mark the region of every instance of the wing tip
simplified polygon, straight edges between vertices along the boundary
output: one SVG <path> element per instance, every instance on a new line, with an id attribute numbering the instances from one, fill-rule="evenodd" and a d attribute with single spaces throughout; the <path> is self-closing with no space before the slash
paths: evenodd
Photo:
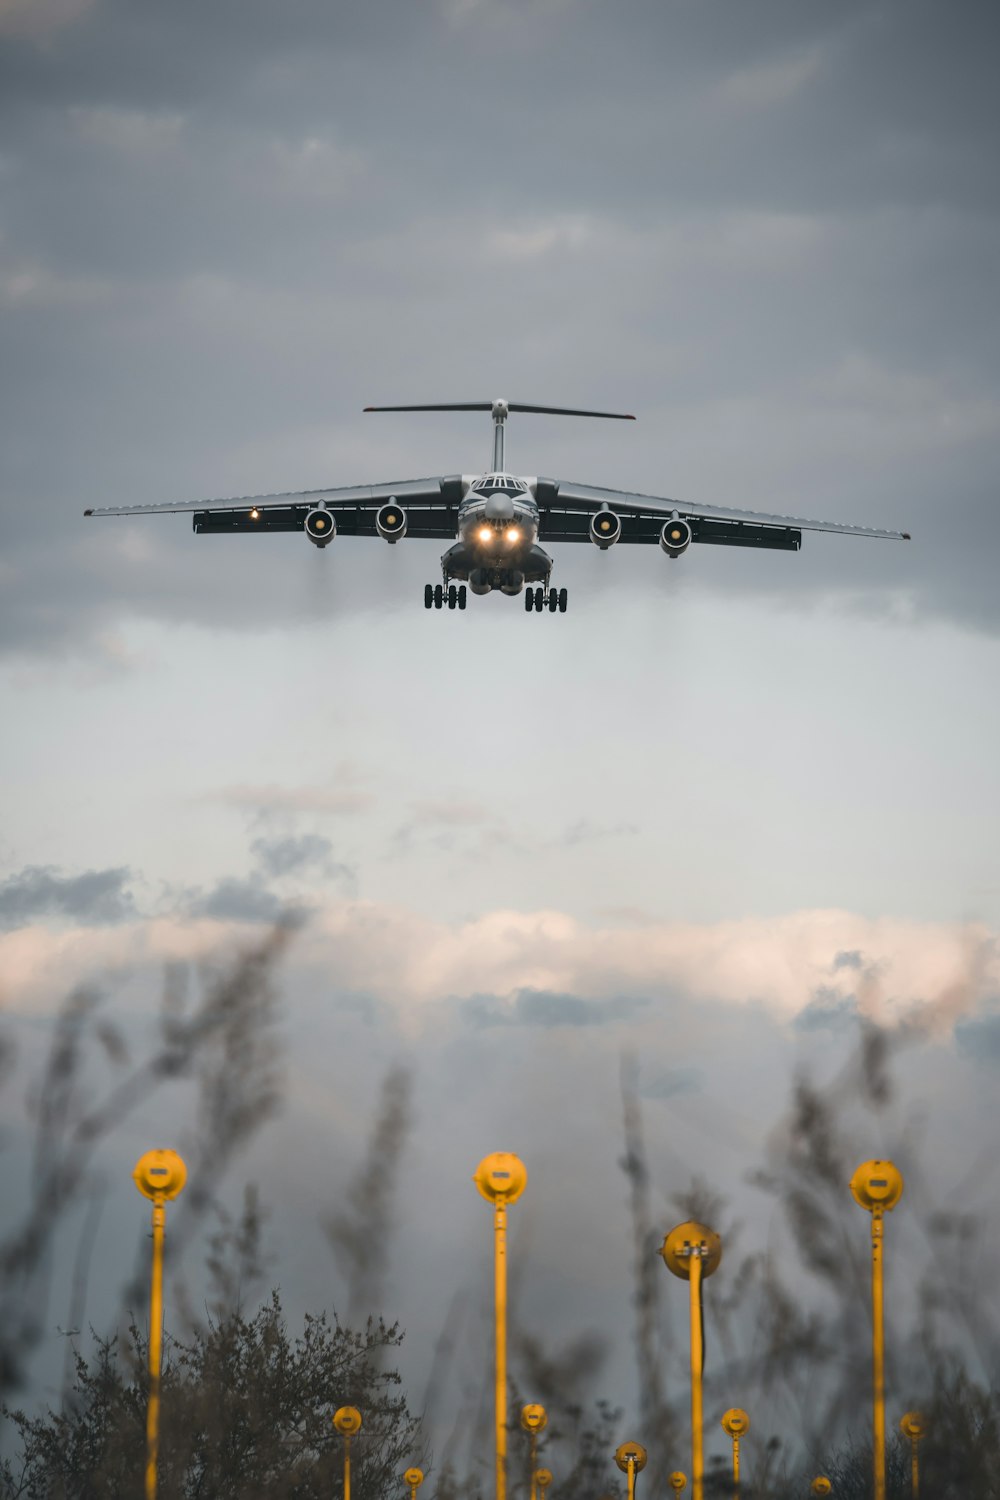
<path id="1" fill-rule="evenodd" d="M 93 508 L 89 508 L 84 510 L 84 517 L 91 516 L 94 514 Z"/>
<path id="2" fill-rule="evenodd" d="M 911 540 L 912 538 L 910 532 L 904 532 L 900 534 L 903 540 Z"/>

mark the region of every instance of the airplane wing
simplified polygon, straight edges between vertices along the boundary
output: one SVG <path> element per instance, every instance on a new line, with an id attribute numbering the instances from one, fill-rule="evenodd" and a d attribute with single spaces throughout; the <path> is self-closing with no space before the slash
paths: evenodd
<path id="1" fill-rule="evenodd" d="M 246 532 L 303 531 L 306 516 L 321 503 L 335 516 L 339 535 L 376 536 L 375 516 L 382 506 L 393 500 L 406 510 L 408 536 L 455 540 L 458 510 L 465 490 L 460 474 L 371 486 L 333 488 L 192 502 L 93 508 L 84 511 L 86 516 L 138 516 L 167 513 L 191 513 L 196 534 L 218 534 Z"/>
<path id="2" fill-rule="evenodd" d="M 691 542 L 795 550 L 800 548 L 802 530 L 840 533 L 881 539 L 910 540 L 909 533 L 841 523 L 707 505 L 695 507 L 679 501 L 598 487 L 539 478 L 535 490 L 540 516 L 540 541 L 589 541 L 591 516 L 603 509 L 610 509 L 621 519 L 621 543 L 658 543 L 664 522 L 677 514 L 691 525 Z"/>

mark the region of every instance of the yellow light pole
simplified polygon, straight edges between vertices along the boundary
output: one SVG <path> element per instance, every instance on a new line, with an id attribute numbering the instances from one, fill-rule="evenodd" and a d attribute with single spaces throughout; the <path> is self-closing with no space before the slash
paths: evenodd
<path id="1" fill-rule="evenodd" d="M 527 1171 L 520 1159 L 511 1153 L 499 1152 L 488 1156 L 481 1161 L 474 1175 L 474 1180 L 479 1191 L 494 1207 L 495 1331 L 495 1412 L 496 1500 L 506 1500 L 507 1393 L 506 1350 L 507 1258 L 506 1238 L 507 1206 L 521 1197 L 527 1182 Z"/>
<path id="2" fill-rule="evenodd" d="M 165 1202 L 176 1197 L 184 1187 L 187 1175 L 185 1163 L 177 1153 L 168 1149 L 155 1149 L 145 1153 L 134 1166 L 133 1179 L 140 1193 L 152 1202 L 152 1232 L 153 1246 L 151 1280 L 149 1343 L 149 1393 L 147 1411 L 147 1450 L 145 1480 L 145 1500 L 154 1500 L 157 1494 L 163 1315 L 163 1269 L 165 1214 Z"/>
<path id="3" fill-rule="evenodd" d="M 690 1295 L 692 1473 L 692 1500 L 703 1500 L 703 1479 L 704 1475 L 702 1382 L 704 1362 L 704 1348 L 702 1310 L 702 1281 L 716 1270 L 721 1260 L 722 1250 L 720 1237 L 712 1230 L 696 1222 L 688 1221 L 672 1229 L 666 1237 L 660 1252 L 669 1270 L 678 1277 L 689 1281 Z"/>
<path id="4" fill-rule="evenodd" d="M 734 1494 L 738 1500 L 740 1484 L 740 1438 L 748 1432 L 750 1427 L 750 1419 L 744 1410 L 738 1408 L 728 1409 L 721 1420 L 721 1424 L 732 1440 L 733 1452 L 733 1464 Z"/>
<path id="5" fill-rule="evenodd" d="M 344 1463 L 343 1500 L 350 1500 L 351 1488 L 351 1476 L 350 1453 L 351 1437 L 360 1431 L 362 1424 L 362 1417 L 359 1410 L 352 1406 L 343 1406 L 335 1412 L 332 1419 L 333 1427 L 344 1436 Z"/>
<path id="6" fill-rule="evenodd" d="M 913 1411 L 905 1413 L 900 1422 L 900 1429 L 905 1436 L 909 1437 L 911 1445 L 911 1489 L 913 1500 L 917 1500 L 919 1493 L 919 1460 L 918 1451 L 920 1439 L 926 1435 L 927 1428 L 925 1419 L 921 1413 Z"/>
<path id="7" fill-rule="evenodd" d="M 532 1403 L 522 1407 L 520 1418 L 521 1426 L 529 1433 L 530 1449 L 530 1500 L 536 1500 L 537 1484 L 536 1472 L 537 1464 L 537 1434 L 547 1426 L 547 1414 L 542 1404 Z"/>
<path id="8" fill-rule="evenodd" d="M 615 1455 L 615 1460 L 618 1468 L 627 1475 L 627 1492 L 628 1500 L 635 1500 L 635 1475 L 645 1467 L 647 1460 L 647 1453 L 645 1448 L 637 1442 L 629 1441 L 618 1446 Z"/>
<path id="9" fill-rule="evenodd" d="M 423 1482 L 424 1476 L 423 1471 L 417 1467 L 411 1467 L 404 1472 L 403 1479 L 410 1492 L 410 1500 L 416 1500 L 416 1491 Z"/>
<path id="10" fill-rule="evenodd" d="M 669 1485 L 675 1492 L 679 1496 L 685 1487 L 687 1482 L 687 1476 L 681 1471 L 673 1471 L 669 1477 Z"/>
<path id="11" fill-rule="evenodd" d="M 812 1482 L 810 1486 L 811 1492 L 816 1495 L 830 1495 L 832 1487 L 831 1482 L 826 1476 L 817 1476 Z"/>
<path id="12" fill-rule="evenodd" d="M 902 1175 L 891 1162 L 878 1159 L 862 1163 L 851 1178 L 851 1191 L 858 1204 L 871 1214 L 873 1364 L 873 1459 L 875 1500 L 886 1500 L 886 1440 L 885 1417 L 883 1215 L 893 1209 L 900 1200 L 903 1189 Z"/>

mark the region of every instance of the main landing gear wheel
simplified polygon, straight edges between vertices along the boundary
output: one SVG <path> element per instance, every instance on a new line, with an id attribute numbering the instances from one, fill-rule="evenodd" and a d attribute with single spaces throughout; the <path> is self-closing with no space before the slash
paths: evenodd
<path id="1" fill-rule="evenodd" d="M 460 585 L 458 589 L 458 608 L 461 610 L 465 610 L 467 603 L 467 589 L 465 585 Z"/>
<path id="2" fill-rule="evenodd" d="M 434 601 L 434 586 L 429 584 L 424 587 L 424 607 L 428 609 L 432 608 Z"/>
<path id="3" fill-rule="evenodd" d="M 449 609 L 453 610 L 457 607 L 458 597 L 458 591 L 455 585 L 451 584 L 448 588 L 447 593 L 447 604 Z"/>
<path id="4" fill-rule="evenodd" d="M 550 589 L 548 595 L 547 603 L 549 611 L 553 613 L 557 611 L 558 607 L 558 596 L 557 591 Z"/>
<path id="5" fill-rule="evenodd" d="M 561 588 L 558 592 L 558 606 L 559 612 L 566 613 L 568 602 L 568 592 L 566 588 Z"/>
<path id="6" fill-rule="evenodd" d="M 438 584 L 434 586 L 433 596 L 435 609 L 442 609 L 444 598 L 444 590 L 442 584 Z"/>
<path id="7" fill-rule="evenodd" d="M 526 612 L 531 612 L 534 604 L 534 591 L 531 587 L 525 589 L 524 600 L 524 605 Z"/>

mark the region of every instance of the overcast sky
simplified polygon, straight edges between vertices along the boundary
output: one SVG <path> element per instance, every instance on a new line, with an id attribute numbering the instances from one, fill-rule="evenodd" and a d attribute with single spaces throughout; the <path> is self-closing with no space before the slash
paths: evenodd
<path id="1" fill-rule="evenodd" d="M 456 1281 L 485 1286 L 488 1221 L 467 1179 L 486 1150 L 518 1149 L 533 1172 L 528 1307 L 557 1345 L 586 1323 L 612 1332 L 631 1314 L 617 1089 L 621 1051 L 638 1047 L 662 1212 L 696 1169 L 741 1205 L 746 1245 L 770 1232 L 744 1185 L 801 1059 L 828 1073 L 859 1010 L 894 1028 L 920 1017 L 922 1062 L 900 1081 L 924 1112 L 924 1174 L 996 1139 L 984 1109 L 999 1067 L 1000 763 L 1000 247 L 996 9 L 988 4 L 533 0 L 238 0 L 0 0 L 0 785 L 0 997 L 14 1029 L 37 1025 L 76 978 L 99 977 L 134 1025 L 151 1011 L 163 963 L 232 952 L 291 902 L 310 912 L 285 968 L 292 1099 L 252 1165 L 283 1217 L 277 1265 L 307 1306 L 330 1295 L 329 1261 L 307 1248 L 314 1151 L 335 1190 L 360 1160 L 382 1071 L 402 1058 L 417 1080 L 413 1163 L 434 1163 L 436 1209 L 407 1200 L 408 1258 L 393 1268 L 391 1313 L 412 1329 L 409 1375 L 419 1385 Z M 519 416 L 507 427 L 510 468 L 674 497 L 910 530 L 909 545 L 807 533 L 800 555 L 696 547 L 675 563 L 655 549 L 553 549 L 569 613 L 527 617 L 519 600 L 474 597 L 463 615 L 423 611 L 439 544 L 341 539 L 321 553 L 296 536 L 195 538 L 186 516 L 84 521 L 85 508 L 482 471 L 491 452 L 485 415 L 361 416 L 366 403 L 480 400 L 508 399 L 635 411 L 635 426 Z M 127 1175 L 150 1124 L 123 1129 L 118 1226 L 136 1212 Z M 613 1353 L 606 1394 L 636 1410 L 628 1350 Z M 907 1149 L 903 1104 L 890 1141 L 874 1117 L 860 1153 Z M 108 1229 L 108 1287 L 129 1274 Z"/>

